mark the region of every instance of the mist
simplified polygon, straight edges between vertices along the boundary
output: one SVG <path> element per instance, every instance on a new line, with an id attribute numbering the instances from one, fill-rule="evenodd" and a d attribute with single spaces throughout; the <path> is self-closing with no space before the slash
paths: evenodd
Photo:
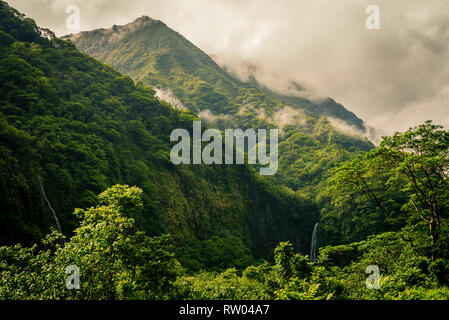
<path id="1" fill-rule="evenodd" d="M 59 35 L 76 32 L 65 27 L 66 5 L 73 4 L 80 7 L 81 30 L 88 30 L 125 24 L 143 15 L 162 20 L 210 55 L 220 64 L 242 79 L 246 79 L 252 74 L 260 83 L 280 92 L 301 95 L 312 99 L 330 96 L 375 128 L 380 128 L 388 134 L 407 129 L 430 119 L 449 128 L 449 45 L 449 5 L 447 0 L 388 0 L 290 0 L 268 1 L 246 0 L 130 0 L 125 2 L 117 0 L 11 0 L 7 2 L 37 21 L 40 26 L 52 29 Z M 366 15 L 365 10 L 370 3 L 380 7 L 380 30 L 368 30 L 365 26 Z M 289 85 L 292 80 L 298 83 L 305 89 L 300 92 L 290 92 Z"/>
<path id="2" fill-rule="evenodd" d="M 183 110 L 187 110 L 187 109 L 182 103 L 174 94 L 170 89 L 166 88 L 160 88 L 154 87 L 155 95 L 158 99 L 163 100 L 167 102 L 178 109 Z"/>

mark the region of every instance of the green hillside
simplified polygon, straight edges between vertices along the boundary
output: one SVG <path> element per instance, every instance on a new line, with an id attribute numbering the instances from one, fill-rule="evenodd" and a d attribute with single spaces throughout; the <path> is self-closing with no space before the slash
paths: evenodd
<path id="1" fill-rule="evenodd" d="M 429 120 L 419 126 L 383 139 L 376 149 L 367 139 L 356 136 L 335 117 L 343 108 L 329 99 L 315 115 L 298 99 L 273 93 L 257 84 L 243 84 L 225 73 L 204 54 L 160 22 L 144 17 L 126 27 L 81 34 L 87 48 L 99 40 L 98 50 L 136 71 L 146 69 L 149 73 L 131 75 L 137 82 L 79 51 L 71 42 L 59 39 L 0 0 L 0 300 L 133 300 L 142 299 L 335 300 L 352 299 L 449 300 L 449 131 Z M 231 126 L 281 129 L 280 172 L 274 176 L 259 176 L 255 167 L 247 165 L 173 165 L 169 159 L 171 131 L 176 128 L 191 129 L 199 114 L 211 126 L 222 128 Z M 165 93 L 173 106 L 154 96 Z"/>
<path id="2" fill-rule="evenodd" d="M 256 108 L 264 108 L 268 111 L 279 106 L 279 102 L 303 109 L 307 114 L 316 118 L 323 116 L 333 116 L 364 130 L 364 122 L 342 106 L 331 99 L 326 99 L 322 102 L 314 103 L 304 98 L 285 96 L 261 87 L 253 81 L 245 83 L 238 80 L 219 67 L 210 57 L 181 35 L 168 27 L 161 21 L 142 16 L 133 22 L 124 26 L 115 26 L 110 29 L 101 29 L 63 37 L 73 41 L 80 50 L 113 67 L 137 81 L 142 81 L 157 87 L 170 89 L 181 101 L 185 107 L 197 113 L 208 108 L 215 114 L 229 113 L 235 114 L 250 103 Z M 263 89 L 267 94 L 257 91 L 253 89 Z"/>
<path id="3" fill-rule="evenodd" d="M 391 229 L 381 221 L 383 217 L 379 214 L 374 214 L 372 219 L 377 222 L 366 222 L 355 219 L 346 220 L 331 218 L 332 207 L 326 200 L 325 191 L 334 168 L 346 161 L 353 159 L 357 154 L 367 152 L 375 146 L 361 134 L 365 130 L 363 121 L 330 98 L 316 103 L 299 97 L 282 95 L 262 86 L 252 77 L 248 83 L 240 81 L 221 68 L 206 54 L 180 34 L 166 26 L 163 22 L 146 17 L 141 17 L 130 24 L 69 35 L 63 39 L 69 39 L 82 51 L 128 75 L 140 84 L 153 86 L 161 99 L 169 102 L 179 109 L 192 111 L 211 126 L 219 128 L 280 128 L 279 159 L 279 168 L 274 178 L 278 184 L 288 187 L 316 204 L 317 209 L 323 217 L 322 228 L 329 231 L 318 239 L 321 245 L 361 240 L 368 235 Z M 352 235 L 345 232 L 349 228 L 356 228 L 360 231 Z"/>
<path id="4" fill-rule="evenodd" d="M 87 207 L 97 204 L 97 194 L 117 183 L 140 186 L 143 190 L 144 209 L 137 224 L 152 236 L 168 232 L 176 242 L 181 261 L 189 268 L 219 268 L 227 266 L 243 266 L 258 258 L 271 256 L 272 250 L 280 240 L 293 240 L 299 250 L 308 251 L 310 234 L 317 217 L 314 205 L 301 197 L 258 176 L 253 168 L 246 166 L 173 166 L 169 159 L 171 131 L 176 128 L 191 129 L 195 115 L 188 111 L 179 111 L 155 98 L 153 89 L 142 85 L 136 86 L 130 78 L 79 52 L 71 43 L 58 39 L 49 31 L 38 28 L 34 22 L 11 8 L 5 2 L 0 3 L 0 244 L 33 243 L 59 223 L 64 234 L 69 235 L 79 222 L 71 214 L 76 207 Z M 219 265 L 209 258 L 212 251 L 223 258 Z"/>
<path id="5" fill-rule="evenodd" d="M 295 190 L 307 190 L 315 194 L 317 185 L 329 176 L 329 170 L 338 163 L 353 158 L 353 153 L 370 150 L 374 145 L 360 134 L 365 130 L 362 120 L 331 99 L 316 104 L 303 98 L 283 96 L 261 87 L 255 82 L 245 83 L 240 81 L 221 68 L 207 55 L 177 32 L 170 29 L 162 22 L 144 16 L 125 26 L 115 26 L 110 29 L 100 29 L 63 37 L 73 41 L 80 50 L 128 75 L 136 81 L 160 89 L 162 98 L 181 108 L 191 110 L 213 126 L 220 128 L 234 127 L 245 128 L 268 128 L 277 127 L 281 129 L 281 137 L 279 171 L 276 178 L 279 183 Z M 334 126 L 326 117 L 337 118 L 347 126 L 357 128 L 360 132 L 358 137 L 350 135 Z"/>

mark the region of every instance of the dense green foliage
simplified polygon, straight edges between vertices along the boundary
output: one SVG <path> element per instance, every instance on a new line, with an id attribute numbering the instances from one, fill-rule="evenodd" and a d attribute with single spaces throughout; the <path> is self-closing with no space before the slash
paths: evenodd
<path id="1" fill-rule="evenodd" d="M 331 219 L 340 220 L 340 226 L 360 224 L 359 229 L 345 230 L 332 229 L 332 223 L 326 222 L 318 234 L 329 233 L 338 237 L 335 243 L 350 242 L 351 237 L 359 236 L 371 228 L 387 228 L 377 221 L 382 221 L 394 231 L 368 236 L 362 241 L 320 248 L 318 260 L 312 264 L 306 256 L 295 254 L 291 243 L 281 243 L 274 251 L 275 265 L 266 263 L 256 267 L 248 267 L 240 276 L 233 270 L 228 270 L 221 274 L 201 274 L 194 277 L 181 278 L 181 285 L 188 285 L 191 290 L 186 290 L 189 298 L 231 298 L 242 299 L 249 297 L 259 299 L 430 299 L 449 299 L 449 229 L 448 216 L 449 132 L 429 121 L 420 126 L 384 139 L 379 148 L 344 164 L 335 170 L 326 191 L 331 206 L 324 206 L 322 220 Z M 367 286 L 376 283 L 376 279 L 368 277 L 376 268 L 379 272 L 377 288 Z"/>
<path id="2" fill-rule="evenodd" d="M 364 132 L 363 121 L 330 98 L 316 104 L 304 98 L 284 96 L 260 87 L 257 83 L 240 81 L 218 66 L 211 58 L 181 35 L 167 27 L 163 22 L 146 17 L 141 17 L 132 23 L 108 29 L 101 29 L 67 36 L 80 50 L 128 75 L 136 81 L 162 89 L 168 89 L 172 96 L 163 97 L 170 101 L 175 97 L 181 102 L 183 107 L 199 115 L 211 125 L 222 129 L 232 127 L 243 128 L 272 128 L 277 127 L 281 128 L 280 165 L 276 178 L 279 183 L 295 190 L 302 190 L 314 197 L 319 183 L 325 180 L 334 166 L 342 161 L 349 160 L 357 151 L 367 151 L 374 146 L 362 136 L 353 137 L 343 133 L 330 124 L 325 116 L 330 116 L 340 119 L 348 126 L 353 126 Z"/>
<path id="3" fill-rule="evenodd" d="M 138 185 L 143 191 L 144 210 L 136 220 L 138 225 L 150 235 L 170 234 L 174 240 L 179 259 L 191 270 L 206 268 L 242 267 L 259 258 L 267 258 L 278 241 L 291 239 L 300 250 L 307 251 L 309 246 L 309 233 L 316 219 L 316 210 L 311 202 L 258 176 L 253 167 L 220 165 L 174 166 L 169 159 L 171 131 L 176 128 L 185 128 L 191 131 L 193 120 L 198 119 L 191 112 L 178 110 L 155 98 L 153 89 L 142 85 L 136 86 L 131 79 L 81 53 L 70 43 L 56 38 L 50 33 L 42 30 L 4 2 L 0 2 L 1 31 L 0 70 L 0 218 L 0 244 L 31 244 L 44 236 L 50 226 L 57 227 L 54 210 L 65 235 L 70 235 L 79 222 L 70 214 L 75 207 L 87 207 L 96 204 L 96 195 L 114 184 Z M 220 264 L 211 258 L 211 254 L 222 257 Z"/>
<path id="4" fill-rule="evenodd" d="M 160 22 L 143 17 L 132 25 L 133 40 L 119 27 L 81 35 L 84 45 L 98 39 L 103 59 L 123 56 L 122 66 L 143 74 L 132 74 L 140 83 L 81 53 L 69 42 L 55 38 L 50 31 L 38 28 L 35 24 L 0 0 L 0 227 L 0 299 L 410 299 L 449 299 L 449 196 L 449 132 L 429 121 L 420 126 L 384 139 L 377 149 L 367 141 L 342 134 L 317 112 L 295 113 L 295 123 L 283 126 L 280 147 L 280 174 L 275 177 L 259 177 L 251 166 L 175 166 L 168 160 L 170 132 L 175 128 L 191 128 L 197 112 L 207 109 L 232 117 L 209 123 L 221 128 L 227 124 L 254 128 L 279 126 L 274 115 L 287 107 L 283 103 L 299 106 L 308 102 L 280 96 L 252 85 L 240 83 L 215 65 L 211 59 Z M 179 110 L 156 98 L 149 85 L 162 84 L 172 90 L 190 110 Z M 311 230 L 318 220 L 319 258 L 312 263 L 306 254 L 310 246 Z M 66 287 L 69 265 L 80 269 L 80 288 L 71 290 Z M 379 270 L 379 287 L 369 289 L 368 269 L 373 266 Z M 334 115 L 332 109 L 322 105 L 324 115 Z M 333 111 L 344 112 L 337 106 Z"/>
<path id="5" fill-rule="evenodd" d="M 137 188 L 116 185 L 98 196 L 101 205 L 85 210 L 77 209 L 74 214 L 81 219 L 80 225 L 74 232 L 74 236 L 61 245 L 61 234 L 54 232 L 45 238 L 40 247 L 23 248 L 19 245 L 10 248 L 6 247 L 0 248 L 0 272 L 1 278 L 0 299 L 160 299 L 166 297 L 180 269 L 179 263 L 175 259 L 170 238 L 166 236 L 152 238 L 145 236 L 143 232 L 134 230 L 135 219 L 144 206 L 140 197 L 142 190 Z M 79 290 L 67 290 L 65 268 L 74 265 L 79 269 L 82 279 Z"/>
<path id="6" fill-rule="evenodd" d="M 125 26 L 116 26 L 110 29 L 102 29 L 66 36 L 82 51 L 90 55 L 128 75 L 136 81 L 170 91 L 161 97 L 179 106 L 172 98 L 178 98 L 183 107 L 198 114 L 213 127 L 224 128 L 280 128 L 279 159 L 279 169 L 275 177 L 277 183 L 288 187 L 317 205 L 319 211 L 323 212 L 322 227 L 327 231 L 319 237 L 320 244 L 336 244 L 362 240 L 367 236 L 391 229 L 377 212 L 370 210 L 370 219 L 359 218 L 342 222 L 338 217 L 340 212 L 328 214 L 333 208 L 329 206 L 325 190 L 334 168 L 339 164 L 373 148 L 372 144 L 361 136 L 348 135 L 334 126 L 325 116 L 341 119 L 343 124 L 357 131 L 365 130 L 363 122 L 353 114 L 331 99 L 315 103 L 303 98 L 283 95 L 262 87 L 254 80 L 247 83 L 240 81 L 221 68 L 209 57 L 181 35 L 167 27 L 163 22 L 146 17 L 142 17 Z M 371 202 L 364 202 L 363 206 L 374 208 Z"/>
<path id="7" fill-rule="evenodd" d="M 55 231 L 44 239 L 41 245 L 28 248 L 17 245 L 13 247 L 0 247 L 0 299 L 294 299 L 307 300 L 330 299 L 449 299 L 449 261 L 449 226 L 445 219 L 440 226 L 441 235 L 435 243 L 429 243 L 428 233 L 423 223 L 410 225 L 397 232 L 384 233 L 360 242 L 321 249 L 318 261 L 311 263 L 307 256 L 296 253 L 291 242 L 281 242 L 274 252 L 274 265 L 266 262 L 239 270 L 232 268 L 219 272 L 201 272 L 193 275 L 187 274 L 175 257 L 173 245 L 169 236 L 148 237 L 136 228 L 135 221 L 143 207 L 141 197 L 142 189 L 117 185 L 99 195 L 97 206 L 85 210 L 77 209 L 74 214 L 80 219 L 80 226 L 74 231 L 75 235 L 66 241 Z M 368 289 L 365 284 L 367 280 L 366 267 L 375 264 L 380 270 L 379 289 Z M 76 265 L 80 272 L 80 288 L 69 290 L 66 286 L 69 274 L 65 274 L 66 267 Z M 431 253 L 436 254 L 438 259 L 431 258 Z"/>
<path id="8" fill-rule="evenodd" d="M 416 223 L 421 221 L 427 223 L 432 244 L 436 243 L 439 237 L 442 220 L 448 216 L 448 195 L 449 187 L 448 183 L 449 163 L 448 155 L 449 145 L 449 132 L 445 131 L 442 126 L 434 125 L 430 120 L 426 123 L 403 133 L 397 133 L 391 137 L 384 137 L 380 147 L 368 153 L 358 157 L 339 168 L 329 182 L 331 198 L 336 207 L 344 207 L 357 202 L 370 203 L 395 230 L 410 221 Z M 361 213 L 353 209 L 352 215 Z"/>

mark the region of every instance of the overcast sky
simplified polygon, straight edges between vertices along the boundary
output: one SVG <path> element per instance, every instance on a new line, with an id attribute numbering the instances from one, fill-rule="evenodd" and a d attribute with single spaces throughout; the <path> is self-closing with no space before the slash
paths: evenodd
<path id="1" fill-rule="evenodd" d="M 64 24 L 68 16 L 64 11 L 69 4 L 77 5 L 80 9 L 80 30 L 88 30 L 125 24 L 143 15 L 162 20 L 228 68 L 244 78 L 250 65 L 262 83 L 281 89 L 286 88 L 288 80 L 294 80 L 306 87 L 316 96 L 330 96 L 355 113 L 369 124 L 388 133 L 406 129 L 430 119 L 449 127 L 449 0 L 443 0 L 271 0 L 24 0 L 6 0 L 9 4 L 37 21 L 40 26 L 52 29 L 59 35 L 70 33 Z M 369 30 L 365 27 L 366 7 L 372 4 L 380 7 L 380 30 Z"/>

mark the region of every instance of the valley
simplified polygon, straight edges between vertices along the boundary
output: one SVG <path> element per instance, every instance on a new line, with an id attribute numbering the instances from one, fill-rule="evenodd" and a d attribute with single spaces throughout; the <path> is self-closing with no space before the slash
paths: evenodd
<path id="1" fill-rule="evenodd" d="M 292 81 L 296 93 L 287 94 L 260 85 L 254 77 L 245 82 L 226 71 L 197 46 L 159 20 L 143 16 L 128 24 L 59 37 L 0 0 L 0 299 L 11 300 L 186 300 L 306 300 L 449 299 L 448 259 L 449 131 L 429 120 L 409 130 L 384 137 L 377 146 L 371 141 L 372 131 L 363 120 L 330 97 L 312 101 L 300 95 L 301 87 Z M 73 290 L 66 287 L 66 269 L 75 265 L 81 274 L 80 285 Z M 380 283 L 366 287 L 367 269 L 380 274 L 369 278 Z"/>

